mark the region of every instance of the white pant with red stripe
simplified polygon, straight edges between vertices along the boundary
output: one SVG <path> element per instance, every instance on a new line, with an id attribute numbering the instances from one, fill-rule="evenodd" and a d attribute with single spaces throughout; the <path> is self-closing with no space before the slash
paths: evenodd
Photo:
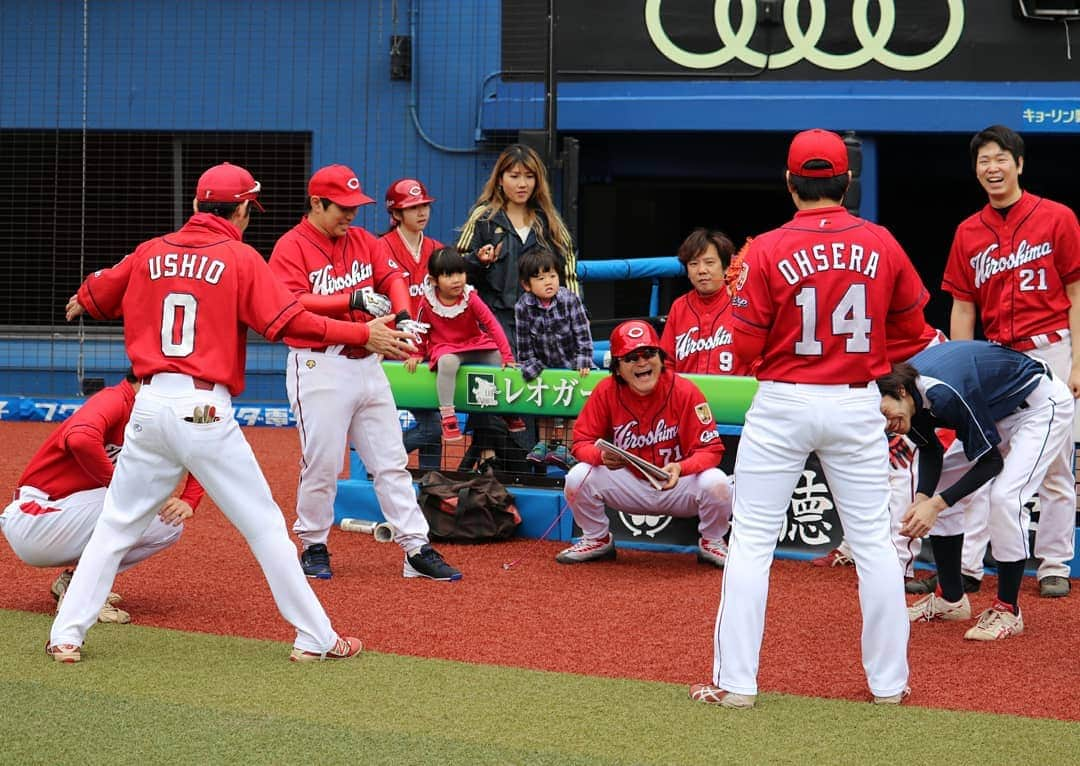
<path id="1" fill-rule="evenodd" d="M 408 456 L 404 449 L 398 412 L 388 380 L 376 355 L 353 360 L 343 356 L 306 350 L 291 350 L 288 356 L 286 375 L 287 394 L 296 419 L 302 450 L 300 484 L 297 493 L 296 519 L 293 529 L 305 546 L 326 542 L 333 522 L 338 477 L 342 470 L 346 444 L 351 443 L 372 478 L 374 491 L 383 515 L 396 531 L 395 541 L 409 554 L 428 542 L 429 526 L 418 505 L 411 475 L 407 469 Z"/>
<path id="2" fill-rule="evenodd" d="M 265 576 L 281 615 L 297 629 L 295 648 L 320 653 L 333 648 L 338 637 L 303 572 L 282 516 L 252 451 L 235 419 L 229 392 L 219 384 L 209 391 L 196 389 L 190 376 L 159 373 L 137 393 L 112 481 L 107 491 L 101 515 L 87 544 L 51 630 L 50 645 L 72 644 L 81 646 L 109 592 L 121 561 L 140 539 L 187 469 L 198 479 L 211 498 L 247 541 Z M 187 421 L 196 406 L 215 406 L 219 421 L 202 424 Z"/>
<path id="3" fill-rule="evenodd" d="M 610 469 L 602 465 L 596 466 L 579 462 L 566 474 L 564 491 L 575 521 L 586 538 L 605 539 L 609 530 L 609 520 L 605 512 L 607 506 L 629 514 L 662 515 L 677 517 L 699 517 L 699 532 L 702 538 L 719 541 L 728 533 L 731 514 L 731 491 L 729 477 L 718 468 L 680 477 L 672 489 L 659 491 L 629 468 Z"/>
<path id="4" fill-rule="evenodd" d="M 862 659 L 871 692 L 878 697 L 902 693 L 908 682 L 907 646 L 909 631 L 902 572 L 890 534 L 887 442 L 877 386 L 817 385 L 761 381 L 745 420 L 736 460 L 733 523 L 715 630 L 713 682 L 727 691 L 750 695 L 757 694 L 757 678 L 773 554 L 795 489 L 810 452 L 817 452 L 856 562 L 862 618 Z"/>
<path id="5" fill-rule="evenodd" d="M 14 553 L 26 564 L 36 567 L 70 567 L 76 564 L 88 542 L 103 508 L 106 489 L 100 488 L 77 492 L 56 500 L 49 500 L 47 495 L 34 487 L 19 487 L 17 499 L 7 506 L 0 518 L 0 526 Z M 142 535 L 120 561 L 118 571 L 123 571 L 174 544 L 180 536 L 184 527 L 164 523 L 155 515 Z"/>

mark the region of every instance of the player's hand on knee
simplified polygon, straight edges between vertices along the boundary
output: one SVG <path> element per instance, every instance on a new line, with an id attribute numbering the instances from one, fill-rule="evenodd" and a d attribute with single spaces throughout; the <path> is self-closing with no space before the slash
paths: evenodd
<path id="1" fill-rule="evenodd" d="M 394 319 L 389 314 L 375 319 L 367 323 L 370 330 L 369 342 L 363 347 L 370 351 L 391 359 L 404 360 L 418 352 L 408 333 L 392 329 L 387 324 Z"/>
<path id="2" fill-rule="evenodd" d="M 158 514 L 159 517 L 162 522 L 174 526 L 179 526 L 185 520 L 193 516 L 194 512 L 191 506 L 185 501 L 177 497 L 172 497 L 165 502 Z"/>
<path id="3" fill-rule="evenodd" d="M 944 502 L 938 494 L 929 499 L 922 495 L 918 495 L 916 501 L 910 506 L 901 519 L 900 534 L 913 539 L 926 536 L 933 527 L 940 512 L 945 507 Z"/>

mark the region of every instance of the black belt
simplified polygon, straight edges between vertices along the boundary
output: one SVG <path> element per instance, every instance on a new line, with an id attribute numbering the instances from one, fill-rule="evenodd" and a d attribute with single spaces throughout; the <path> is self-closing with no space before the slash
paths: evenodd
<path id="1" fill-rule="evenodd" d="M 196 390 L 213 390 L 216 384 L 214 382 L 204 379 L 190 376 L 194 387 Z M 151 384 L 154 376 L 144 376 L 140 381 L 143 385 L 147 385 Z"/>

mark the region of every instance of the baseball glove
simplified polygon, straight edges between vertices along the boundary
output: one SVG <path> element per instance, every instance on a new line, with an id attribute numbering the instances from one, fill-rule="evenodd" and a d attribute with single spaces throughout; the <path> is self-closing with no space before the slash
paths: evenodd
<path id="1" fill-rule="evenodd" d="M 725 273 L 724 280 L 726 288 L 729 294 L 733 296 L 741 286 L 740 279 L 743 275 L 743 263 L 750 244 L 754 239 L 751 237 L 747 237 L 743 245 L 733 257 Z"/>

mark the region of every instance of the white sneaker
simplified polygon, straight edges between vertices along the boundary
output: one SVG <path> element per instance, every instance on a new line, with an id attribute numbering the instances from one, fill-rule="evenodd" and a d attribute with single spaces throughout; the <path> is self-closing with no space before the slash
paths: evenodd
<path id="1" fill-rule="evenodd" d="M 727 691 L 711 683 L 695 684 L 690 687 L 689 694 L 690 698 L 696 701 L 733 709 L 748 709 L 754 706 L 756 699 L 756 695 L 745 695 Z"/>
<path id="2" fill-rule="evenodd" d="M 967 594 L 964 594 L 961 600 L 957 602 L 950 602 L 934 593 L 930 593 L 914 602 L 907 610 L 910 622 L 931 621 L 937 619 L 949 621 L 967 620 L 971 618 L 971 608 Z"/>
<path id="3" fill-rule="evenodd" d="M 1024 629 L 1022 613 L 1014 614 L 1005 605 L 995 601 L 994 606 L 981 613 L 975 626 L 969 629 L 965 634 L 964 638 L 969 640 L 986 641 L 994 641 L 1022 634 Z"/>
<path id="4" fill-rule="evenodd" d="M 600 560 L 610 560 L 616 558 L 616 550 L 610 533 L 603 539 L 598 539 L 583 537 L 576 543 L 557 554 L 556 559 L 559 563 L 569 564 Z"/>
<path id="5" fill-rule="evenodd" d="M 723 539 L 709 540 L 705 538 L 700 538 L 697 555 L 698 562 L 713 565 L 722 569 L 725 565 L 728 552 L 728 547 Z"/>
<path id="6" fill-rule="evenodd" d="M 900 705 L 910 696 L 911 690 L 909 686 L 899 693 L 887 696 L 879 696 L 875 695 L 873 698 L 872 703 L 878 705 Z"/>

